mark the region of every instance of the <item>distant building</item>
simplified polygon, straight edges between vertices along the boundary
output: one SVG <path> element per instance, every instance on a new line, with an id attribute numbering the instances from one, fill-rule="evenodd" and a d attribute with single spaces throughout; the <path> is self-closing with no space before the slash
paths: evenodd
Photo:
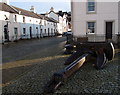
<path id="1" fill-rule="evenodd" d="M 56 13 L 55 11 L 54 13 L 54 9 L 55 8 L 51 7 L 50 12 L 45 15 L 47 16 L 54 19 L 58 21 L 57 26 L 57 30 L 58 34 L 62 34 L 63 32 L 67 32 L 68 30 L 68 26 L 67 15 L 68 17 L 67 12 L 64 12 L 60 11 Z"/>
<path id="2" fill-rule="evenodd" d="M 74 37 L 77 38 L 78 41 L 87 40 L 90 42 L 101 42 L 110 41 L 117 42 L 117 36 L 120 32 L 120 14 L 120 2 L 110 2 L 106 1 L 102 2 L 97 2 L 97 0 L 86 0 L 83 2 L 74 2 L 74 0 L 71 0 L 72 22 L 72 29 Z"/>

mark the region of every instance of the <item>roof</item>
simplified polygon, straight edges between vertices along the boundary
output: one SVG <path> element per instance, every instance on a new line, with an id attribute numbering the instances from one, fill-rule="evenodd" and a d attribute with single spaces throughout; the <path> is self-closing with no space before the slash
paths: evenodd
<path id="1" fill-rule="evenodd" d="M 37 14 L 27 10 L 16 7 L 12 6 L 13 7 L 22 13 L 21 14 L 21 15 L 28 16 L 28 17 L 32 17 L 40 19 L 40 15 L 39 17 Z"/>
<path id="2" fill-rule="evenodd" d="M 1 3 L 0 1 L 0 9 L 1 11 L 5 11 L 11 13 L 18 13 L 18 11 L 9 5 L 5 3 Z"/>
<path id="3" fill-rule="evenodd" d="M 58 23 L 59 22 L 54 19 L 46 16 L 45 15 L 45 20 L 52 22 Z"/>
<path id="4" fill-rule="evenodd" d="M 21 16 L 22 15 L 35 18 L 41 19 L 45 18 L 44 19 L 48 21 L 57 23 L 59 21 L 57 21 L 52 18 L 47 17 L 43 15 L 32 12 L 27 10 L 23 9 L 13 6 L 11 6 L 5 3 L 0 3 L 0 10 L 5 11 L 11 13 L 15 13 L 19 14 L 19 12 Z"/>

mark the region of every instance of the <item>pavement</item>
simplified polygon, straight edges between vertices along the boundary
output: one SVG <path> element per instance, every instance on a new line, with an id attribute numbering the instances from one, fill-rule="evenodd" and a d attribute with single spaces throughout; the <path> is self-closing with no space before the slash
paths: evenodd
<path id="1" fill-rule="evenodd" d="M 8 65 L 10 62 L 10 64 L 22 63 L 20 64 L 14 66 L 22 67 L 27 67 L 32 66 L 32 68 L 25 72 L 21 74 L 13 80 L 9 81 L 3 85 L 3 95 L 8 94 L 16 95 L 17 94 L 39 94 L 39 95 L 43 94 L 43 90 L 46 83 L 50 80 L 53 73 L 57 72 L 66 67 L 64 65 L 65 60 L 71 55 L 64 55 L 63 52 L 63 47 L 65 43 L 63 39 L 65 38 L 56 38 L 58 39 L 54 41 L 60 40 L 60 43 L 56 42 L 59 45 L 53 45 L 49 47 L 46 48 L 48 48 L 48 51 L 46 51 L 47 49 L 43 50 L 44 52 L 40 53 L 39 48 L 38 50 L 36 46 L 37 51 L 35 53 L 33 52 L 32 51 L 30 55 L 29 53 L 18 60 L 8 60 L 8 62 L 3 64 L 4 66 L 3 68 L 5 69 L 10 68 L 16 68 L 13 66 L 15 65 Z M 69 95 L 74 94 L 78 95 L 83 94 L 83 95 L 90 94 L 96 95 L 100 94 L 115 95 L 119 95 L 120 93 L 120 86 L 119 69 L 120 63 L 119 65 L 120 57 L 120 49 L 118 48 L 117 47 L 115 53 L 116 51 L 115 57 L 112 61 L 108 62 L 106 66 L 102 69 L 100 70 L 96 70 L 93 66 L 92 62 L 88 62 L 86 63 L 76 72 L 68 79 L 64 85 L 62 85 L 53 93 L 50 95 L 56 95 L 61 94 L 61 95 L 65 94 Z M 62 47 L 58 49 L 56 49 L 60 52 L 56 53 L 55 49 L 59 47 Z M 48 54 L 46 57 L 43 57 L 42 56 L 45 55 L 45 51 Z M 35 41 L 36 45 L 39 46 L 38 44 L 39 43 Z M 51 38 L 51 41 L 49 40 L 50 42 L 55 38 Z M 32 47 L 33 47 L 34 43 L 33 45 L 29 45 Z M 4 64 L 7 64 L 6 67 Z M 38 55 L 40 56 L 41 55 L 39 58 Z M 34 48 L 33 51 L 35 50 Z"/>

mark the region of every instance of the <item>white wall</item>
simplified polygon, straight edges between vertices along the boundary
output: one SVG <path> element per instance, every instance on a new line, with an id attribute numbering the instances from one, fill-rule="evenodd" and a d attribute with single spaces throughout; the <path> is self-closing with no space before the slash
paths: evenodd
<path id="1" fill-rule="evenodd" d="M 20 23 L 18 23 L 14 22 L 14 16 L 15 14 L 11 14 L 7 12 L 1 11 L 0 10 L 0 14 L 3 14 L 1 15 L 0 16 L 0 24 L 1 22 L 0 28 L 1 32 L 0 30 L 0 38 L 1 42 L 3 37 L 3 41 L 5 41 L 4 36 L 4 27 L 7 23 L 7 21 L 5 21 L 5 14 L 9 20 L 8 24 L 9 38 L 11 41 L 15 40 L 14 28 L 18 28 L 18 37 L 19 35 L 18 40 L 21 34 L 20 33 Z M 18 14 L 16 14 L 16 15 L 17 15 Z"/>
<path id="2" fill-rule="evenodd" d="M 85 2 L 73 2 L 71 3 L 72 9 L 72 27 L 73 35 L 76 37 L 84 37 L 86 36 L 87 28 L 87 22 L 90 21 L 95 21 L 96 23 L 96 31 L 94 35 L 100 35 L 105 36 L 105 21 L 114 21 L 114 29 L 113 34 L 117 34 L 118 32 L 118 3 L 116 2 L 106 2 L 108 3 L 102 2 L 97 2 L 96 9 L 97 7 L 96 13 L 94 14 L 88 14 L 87 11 L 87 3 Z M 103 40 L 105 40 L 104 38 Z"/>
<path id="3" fill-rule="evenodd" d="M 118 31 L 120 35 L 120 1 L 118 7 L 119 7 L 118 10 L 118 22 L 119 20 L 118 25 Z"/>

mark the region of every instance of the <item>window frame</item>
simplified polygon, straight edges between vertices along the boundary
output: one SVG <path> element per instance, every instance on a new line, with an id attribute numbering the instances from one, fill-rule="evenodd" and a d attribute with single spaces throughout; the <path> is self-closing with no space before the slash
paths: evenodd
<path id="1" fill-rule="evenodd" d="M 14 18 L 14 22 L 17 22 L 17 15 L 15 13 Z"/>
<path id="2" fill-rule="evenodd" d="M 95 14 L 96 12 L 96 7 L 97 9 L 96 5 L 97 6 L 96 0 L 92 1 L 94 0 L 87 0 L 87 4 L 85 5 L 87 5 L 86 10 L 87 8 L 87 14 Z M 90 2 L 94 2 L 94 11 L 89 11 L 89 8 L 88 3 Z"/>
<path id="3" fill-rule="evenodd" d="M 26 35 L 26 28 L 23 28 L 23 35 Z"/>
<path id="4" fill-rule="evenodd" d="M 18 28 L 16 27 L 14 27 L 14 35 L 18 35 Z"/>
<path id="5" fill-rule="evenodd" d="M 23 23 L 25 23 L 25 16 L 23 16 Z"/>
<path id="6" fill-rule="evenodd" d="M 89 34 L 95 34 L 96 32 L 96 21 L 88 21 L 87 24 L 87 29 L 86 33 Z M 88 24 L 89 23 L 94 23 L 94 33 L 88 32 L 88 27 L 89 29 Z"/>

